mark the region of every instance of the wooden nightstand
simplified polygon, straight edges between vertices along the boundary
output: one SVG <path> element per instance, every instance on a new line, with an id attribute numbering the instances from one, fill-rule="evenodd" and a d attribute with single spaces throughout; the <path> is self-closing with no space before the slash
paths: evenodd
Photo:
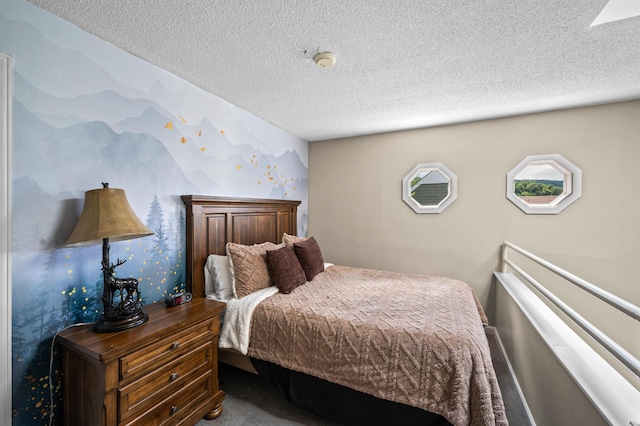
<path id="1" fill-rule="evenodd" d="M 194 425 L 200 418 L 215 419 L 221 414 L 225 393 L 219 389 L 217 348 L 220 328 L 220 315 L 226 304 L 201 298 L 194 298 L 191 302 L 174 307 L 167 307 L 161 302 L 143 307 L 150 319 L 142 325 L 125 331 L 110 333 L 95 333 L 90 325 L 71 328 L 59 333 L 58 340 L 63 349 L 63 421 L 65 425 Z"/>

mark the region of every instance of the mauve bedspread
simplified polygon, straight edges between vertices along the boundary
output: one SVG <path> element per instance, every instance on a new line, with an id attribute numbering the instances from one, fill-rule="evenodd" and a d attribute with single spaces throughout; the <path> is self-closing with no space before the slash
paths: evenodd
<path id="1" fill-rule="evenodd" d="M 248 355 L 389 400 L 417 407 L 442 415 L 455 425 L 507 425 L 506 415 L 483 326 L 487 318 L 468 284 L 450 278 L 422 276 L 332 265 L 311 281 L 294 290 L 291 294 L 275 294 L 259 304 L 252 315 Z"/>

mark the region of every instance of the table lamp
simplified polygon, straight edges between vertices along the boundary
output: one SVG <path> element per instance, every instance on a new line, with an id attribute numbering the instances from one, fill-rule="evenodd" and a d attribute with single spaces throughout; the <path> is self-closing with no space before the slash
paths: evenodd
<path id="1" fill-rule="evenodd" d="M 73 232 L 66 242 L 66 246 L 72 247 L 83 246 L 102 243 L 103 294 L 102 299 L 104 310 L 100 318 L 94 325 L 93 329 L 97 332 L 115 332 L 139 326 L 148 320 L 148 316 L 142 309 L 142 303 L 138 288 L 138 280 L 134 278 L 115 278 L 114 269 L 127 261 L 118 259 L 116 264 L 110 263 L 109 258 L 109 241 L 120 241 L 154 235 L 138 218 L 130 206 L 122 189 L 110 188 L 108 183 L 102 183 L 104 188 L 86 191 L 83 208 L 80 218 Z"/>

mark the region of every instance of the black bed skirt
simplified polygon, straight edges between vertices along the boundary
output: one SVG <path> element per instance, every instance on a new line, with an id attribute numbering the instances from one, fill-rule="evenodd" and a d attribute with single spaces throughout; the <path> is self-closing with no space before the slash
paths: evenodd
<path id="1" fill-rule="evenodd" d="M 406 426 L 418 425 L 423 426 L 452 426 L 443 416 L 414 407 L 382 399 L 306 374 L 290 370 L 269 362 L 251 358 L 251 362 L 256 370 L 263 379 L 274 386 L 293 404 L 328 420 L 345 425 L 390 425 L 394 424 Z"/>

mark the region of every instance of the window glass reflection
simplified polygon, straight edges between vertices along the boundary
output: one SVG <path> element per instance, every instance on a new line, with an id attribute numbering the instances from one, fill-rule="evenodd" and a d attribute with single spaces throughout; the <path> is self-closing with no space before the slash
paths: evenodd
<path id="1" fill-rule="evenodd" d="M 559 196 L 563 195 L 564 191 L 564 181 L 565 175 L 550 164 L 532 164 L 527 166 L 519 173 L 514 177 L 514 192 L 519 198 L 528 204 L 553 204 Z"/>
<path id="2" fill-rule="evenodd" d="M 421 171 L 412 181 L 411 196 L 417 203 L 423 206 L 436 206 L 442 202 L 449 194 L 449 180 L 441 173 L 437 170 Z"/>

